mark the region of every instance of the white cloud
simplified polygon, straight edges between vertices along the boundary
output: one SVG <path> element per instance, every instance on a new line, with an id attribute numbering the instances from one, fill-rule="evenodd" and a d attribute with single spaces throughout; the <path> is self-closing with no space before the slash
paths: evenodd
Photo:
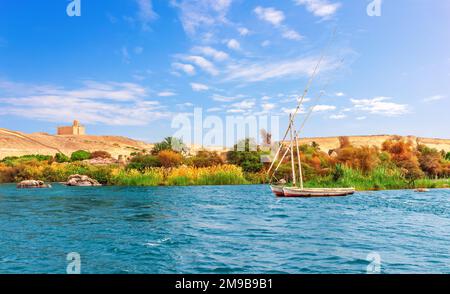
<path id="1" fill-rule="evenodd" d="M 229 97 L 216 94 L 213 94 L 212 98 L 214 101 L 223 102 L 230 102 L 234 101 L 238 99 L 238 97 Z"/>
<path id="2" fill-rule="evenodd" d="M 199 56 L 197 56 L 191 55 L 193 56 L 188 56 L 184 57 L 185 60 L 193 63 L 202 69 L 206 72 L 214 76 L 219 74 L 218 70 L 215 67 L 213 63 L 203 57 Z"/>
<path id="3" fill-rule="evenodd" d="M 350 99 L 353 105 L 355 110 L 363 111 L 371 114 L 375 114 L 387 116 L 396 116 L 409 113 L 408 106 L 404 104 L 399 104 L 392 102 L 385 101 L 392 99 L 388 97 L 376 97 L 372 99 L 359 99 L 361 100 L 354 99 Z"/>
<path id="4" fill-rule="evenodd" d="M 140 46 L 136 46 L 134 49 L 134 53 L 138 55 L 143 53 L 144 49 L 144 48 Z"/>
<path id="5" fill-rule="evenodd" d="M 240 102 L 234 103 L 231 106 L 235 108 L 247 110 L 253 108 L 255 105 L 255 101 L 251 99 L 247 99 Z"/>
<path id="6" fill-rule="evenodd" d="M 197 92 L 201 91 L 205 91 L 210 89 L 209 88 L 207 85 L 199 83 L 190 83 L 192 90 Z"/>
<path id="7" fill-rule="evenodd" d="M 361 117 L 356 117 L 356 120 L 364 120 L 367 118 L 364 116 L 359 116 Z"/>
<path id="8" fill-rule="evenodd" d="M 435 96 L 428 97 L 422 100 L 425 102 L 432 102 L 442 100 L 446 98 L 444 95 L 433 95 Z"/>
<path id="9" fill-rule="evenodd" d="M 176 93 L 169 91 L 162 91 L 164 92 L 159 92 L 158 95 L 160 97 L 168 97 L 175 96 L 176 94 Z"/>
<path id="10" fill-rule="evenodd" d="M 158 15 L 154 12 L 152 2 L 151 0 L 136 0 L 136 1 L 138 5 L 138 17 L 142 24 L 142 29 L 146 30 L 150 29 L 148 23 L 158 18 Z"/>
<path id="11" fill-rule="evenodd" d="M 265 103 L 261 105 L 263 106 L 262 107 L 264 111 L 268 111 L 273 110 L 276 106 L 275 104 L 271 103 Z"/>
<path id="12" fill-rule="evenodd" d="M 331 3 L 326 0 L 295 0 L 296 5 L 304 5 L 308 11 L 319 17 L 328 18 L 335 14 L 337 11 L 341 6 L 341 4 L 337 2 L 335 3 Z"/>
<path id="13" fill-rule="evenodd" d="M 272 43 L 268 40 L 266 40 L 262 42 L 261 45 L 263 47 L 267 47 Z"/>
<path id="14" fill-rule="evenodd" d="M 291 29 L 287 29 L 282 33 L 282 37 L 286 39 L 298 41 L 303 39 L 303 36 L 302 36 L 297 32 L 296 31 Z"/>
<path id="15" fill-rule="evenodd" d="M 207 112 L 217 112 L 223 110 L 219 107 L 211 107 L 213 108 L 209 108 L 208 107 Z"/>
<path id="16" fill-rule="evenodd" d="M 193 48 L 193 51 L 212 58 L 218 61 L 222 61 L 228 59 L 228 54 L 222 51 L 220 51 L 208 46 L 204 46 L 206 47 L 197 47 Z"/>
<path id="17" fill-rule="evenodd" d="M 190 36 L 196 34 L 199 29 L 208 31 L 214 26 L 221 24 L 227 23 L 229 22 L 226 16 L 229 9 L 232 4 L 232 0 L 179 0 L 181 1 L 172 0 L 171 3 L 180 10 L 180 19 L 184 29 Z"/>
<path id="18" fill-rule="evenodd" d="M 191 107 L 195 106 L 193 105 L 195 104 L 188 102 L 184 103 L 181 103 L 176 105 L 178 108 L 183 109 Z"/>
<path id="19" fill-rule="evenodd" d="M 172 67 L 176 70 L 180 70 L 184 72 L 189 75 L 194 75 L 195 73 L 195 67 L 190 64 L 186 64 L 180 63 L 174 62 L 176 63 L 172 63 Z"/>
<path id="20" fill-rule="evenodd" d="M 338 92 L 334 94 L 338 97 L 342 97 L 346 95 L 342 92 Z"/>
<path id="21" fill-rule="evenodd" d="M 263 20 L 270 23 L 275 26 L 279 25 L 284 21 L 285 17 L 283 12 L 274 8 L 270 7 L 268 8 L 264 8 L 260 6 L 257 6 L 254 10 L 259 19 Z"/>
<path id="22" fill-rule="evenodd" d="M 336 109 L 336 106 L 328 105 L 315 105 L 313 109 L 313 112 L 322 112 L 334 110 Z"/>
<path id="23" fill-rule="evenodd" d="M 241 36 L 246 36 L 250 34 L 250 30 L 244 27 L 240 27 L 239 29 L 238 27 L 238 31 Z"/>
<path id="24" fill-rule="evenodd" d="M 228 109 L 227 112 L 230 113 L 243 113 L 246 112 L 242 109 Z"/>
<path id="25" fill-rule="evenodd" d="M 232 80 L 236 80 L 250 82 L 256 82 L 270 79 L 295 76 L 297 78 L 300 76 L 310 76 L 316 65 L 318 58 L 307 57 L 307 58 L 300 57 L 300 58 L 289 59 L 273 62 L 251 63 L 246 62 L 230 65 L 227 70 L 225 78 L 226 81 Z M 340 63 L 330 59 L 331 58 L 324 58 L 321 67 L 321 71 L 324 72 L 337 68 Z"/>
<path id="26" fill-rule="evenodd" d="M 298 103 L 302 99 L 302 95 L 294 94 L 288 97 L 281 100 L 281 102 L 286 103 L 292 102 L 296 102 Z M 310 101 L 311 101 L 311 99 L 306 97 L 304 97 L 302 103 L 306 103 Z"/>
<path id="27" fill-rule="evenodd" d="M 230 39 L 227 43 L 227 47 L 233 50 L 240 50 L 240 44 L 237 40 L 233 39 Z"/>
<path id="28" fill-rule="evenodd" d="M 130 55 L 128 51 L 127 47 L 123 46 L 121 49 L 122 59 L 123 57 L 123 62 L 128 63 L 126 64 L 130 63 L 131 57 L 130 59 Z"/>
<path id="29" fill-rule="evenodd" d="M 261 99 L 261 100 L 266 101 L 271 99 L 271 97 L 266 95 L 264 95 Z"/>
<path id="30" fill-rule="evenodd" d="M 270 7 L 266 8 L 259 6 L 254 9 L 254 11 L 258 18 L 271 24 L 281 30 L 281 36 L 286 39 L 298 41 L 304 37 L 296 31 L 283 24 L 285 17 L 283 11 Z M 261 45 L 264 47 L 268 46 L 271 43 L 268 41 L 264 41 Z"/>
<path id="31" fill-rule="evenodd" d="M 85 81 L 82 87 L 75 89 L 68 89 L 58 86 L 17 84 L 9 82 L 0 84 L 4 94 L 0 98 L 0 115 L 13 115 L 33 119 L 58 123 L 69 122 L 76 118 L 87 124 L 124 125 L 144 125 L 154 120 L 165 118 L 170 115 L 160 103 L 159 101 L 147 100 L 147 90 L 138 84 L 129 83 Z"/>
<path id="32" fill-rule="evenodd" d="M 281 111 L 287 114 L 293 114 L 296 110 L 296 108 L 283 108 L 285 107 L 281 108 Z M 306 113 L 305 112 L 305 111 L 303 107 L 300 107 L 299 111 L 297 112 L 300 114 Z"/>
<path id="33" fill-rule="evenodd" d="M 343 114 L 335 114 L 337 115 L 332 115 L 328 118 L 335 120 L 340 120 L 346 118 L 347 116 Z"/>

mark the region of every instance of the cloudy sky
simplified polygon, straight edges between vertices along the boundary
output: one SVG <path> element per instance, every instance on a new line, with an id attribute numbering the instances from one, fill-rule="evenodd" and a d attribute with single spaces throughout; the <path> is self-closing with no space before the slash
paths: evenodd
<path id="1" fill-rule="evenodd" d="M 381 16 L 369 17 L 366 10 L 369 0 L 289 0 L 279 1 L 227 0 L 117 0 L 103 1 L 81 0 L 81 17 L 70 17 L 65 13 L 69 1 L 1 1 L 0 6 L 0 127 L 27 132 L 54 132 L 56 125 L 65 124 L 76 118 L 86 125 L 90 134 L 107 134 L 124 135 L 153 142 L 172 134 L 171 119 L 178 113 L 192 113 L 194 107 L 202 107 L 205 115 L 281 115 L 284 124 L 323 50 L 327 48 L 319 74 L 307 96 L 305 108 L 318 104 L 304 131 L 304 136 L 324 136 L 368 134 L 395 134 L 450 138 L 450 0 L 382 0 Z M 338 31 L 330 47 L 326 46 L 335 27 Z M 317 97 L 322 89 L 325 93 L 317 102 Z"/>

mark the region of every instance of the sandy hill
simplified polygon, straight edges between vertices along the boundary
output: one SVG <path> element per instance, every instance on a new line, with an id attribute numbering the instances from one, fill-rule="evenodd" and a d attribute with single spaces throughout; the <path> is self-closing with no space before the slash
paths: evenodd
<path id="1" fill-rule="evenodd" d="M 139 151 L 145 149 L 151 149 L 154 145 L 124 137 L 116 136 L 93 136 L 89 135 L 79 136 L 58 136 L 42 133 L 26 134 L 19 132 L 3 129 L 0 128 L 0 159 L 9 156 L 18 156 L 30 154 L 36 154 L 53 155 L 58 152 L 70 155 L 73 152 L 79 150 L 86 150 L 91 152 L 99 150 L 103 150 L 108 152 L 118 159 L 118 155 L 128 155 L 133 152 Z"/>
<path id="2" fill-rule="evenodd" d="M 385 141 L 397 137 L 394 135 L 372 135 L 370 136 L 348 136 L 349 139 L 352 145 L 357 146 L 376 146 L 381 148 L 382 143 Z M 450 139 L 425 138 L 412 136 L 404 137 L 411 141 L 414 145 L 421 144 L 425 145 L 431 148 L 434 148 L 438 150 L 445 150 L 446 152 L 450 152 Z M 321 150 L 327 152 L 330 150 L 335 149 L 339 147 L 339 137 L 319 137 L 315 138 L 304 138 L 300 139 L 301 144 L 311 144 L 313 141 L 319 144 Z"/>
<path id="3" fill-rule="evenodd" d="M 77 150 L 86 150 L 91 152 L 99 150 L 103 150 L 108 152 L 116 158 L 120 155 L 126 156 L 133 152 L 140 151 L 144 149 L 150 150 L 154 145 L 120 136 L 93 136 L 89 135 L 77 136 L 58 136 L 41 133 L 27 134 L 0 128 L 0 159 L 9 156 L 18 156 L 30 154 L 36 154 L 53 155 L 58 152 L 61 152 L 68 155 Z M 356 146 L 363 146 L 365 145 L 381 147 L 382 143 L 387 140 L 396 137 L 392 135 L 374 135 L 372 136 L 348 136 L 351 143 Z M 415 144 L 423 144 L 438 150 L 444 150 L 450 153 L 450 139 L 442 139 L 424 138 L 412 136 L 408 136 L 407 138 Z M 301 144 L 311 144 L 313 141 L 319 144 L 321 150 L 326 152 L 339 147 L 339 137 L 316 137 L 314 138 L 303 138 L 300 140 Z M 212 148 L 211 146 L 211 151 L 223 151 L 223 149 L 218 147 Z"/>

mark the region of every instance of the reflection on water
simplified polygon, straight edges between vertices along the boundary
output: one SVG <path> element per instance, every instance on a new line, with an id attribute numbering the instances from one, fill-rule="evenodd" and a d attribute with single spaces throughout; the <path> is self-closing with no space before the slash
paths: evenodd
<path id="1" fill-rule="evenodd" d="M 362 192 L 349 197 L 306 199 L 280 199 L 274 197 L 266 186 L 157 187 L 153 188 L 125 187 L 67 187 L 56 185 L 53 189 L 37 190 L 17 190 L 14 185 L 1 185 L 0 193 L 0 273 L 64 273 L 67 265 L 65 258 L 68 252 L 79 252 L 82 260 L 82 273 L 93 273 L 365 273 L 368 264 L 367 255 L 372 252 L 379 253 L 382 259 L 381 270 L 386 273 L 450 272 L 450 190 L 437 190 L 422 194 L 409 191 Z"/>

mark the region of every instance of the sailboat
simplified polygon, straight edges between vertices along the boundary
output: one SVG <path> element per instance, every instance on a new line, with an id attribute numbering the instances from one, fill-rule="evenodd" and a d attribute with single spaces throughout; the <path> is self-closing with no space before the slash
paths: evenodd
<path id="1" fill-rule="evenodd" d="M 275 172 L 280 166 L 288 152 L 290 151 L 293 186 L 287 186 L 284 180 L 270 185 L 272 192 L 278 197 L 328 197 L 345 196 L 354 194 L 355 190 L 354 188 L 304 188 L 303 184 L 303 180 L 301 162 L 298 139 L 298 135 L 297 131 L 293 136 L 293 126 L 292 115 L 290 115 L 290 125 L 288 128 L 291 134 L 290 146 L 285 151 L 279 162 Z M 299 180 L 297 183 L 296 177 L 294 153 L 294 149 L 296 150 Z"/>
<path id="2" fill-rule="evenodd" d="M 301 97 L 298 101 L 295 111 L 289 115 L 289 123 L 283 138 L 280 142 L 278 149 L 268 171 L 269 176 L 284 146 L 284 143 L 289 133 L 290 137 L 290 144 L 285 150 L 274 171 L 271 176 L 272 179 L 289 151 L 290 153 L 293 186 L 286 185 L 286 181 L 282 180 L 277 183 L 271 183 L 270 187 L 273 193 L 278 197 L 322 197 L 345 196 L 356 193 L 354 188 L 304 188 L 303 181 L 302 170 L 298 138 L 299 140 L 299 134 L 303 128 L 306 122 L 309 118 L 314 109 L 314 106 L 311 107 L 304 120 L 299 130 L 300 131 L 294 130 L 294 124 L 295 118 L 301 107 L 307 93 L 317 73 L 321 63 L 324 57 L 324 53 L 323 53 L 314 69 L 314 70 Z M 297 156 L 297 161 L 299 181 L 297 182 L 295 169 L 294 148 Z M 319 99 L 324 94 L 323 90 L 318 98 Z"/>

